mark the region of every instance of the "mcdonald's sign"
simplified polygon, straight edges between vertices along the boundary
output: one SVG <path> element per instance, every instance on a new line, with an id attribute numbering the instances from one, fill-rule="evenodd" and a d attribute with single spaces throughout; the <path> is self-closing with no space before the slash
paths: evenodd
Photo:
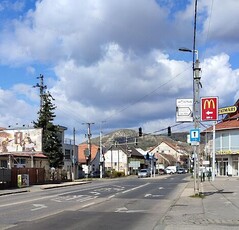
<path id="1" fill-rule="evenodd" d="M 214 121 L 218 120 L 218 97 L 209 97 L 205 98 L 201 98 L 201 121 Z"/>

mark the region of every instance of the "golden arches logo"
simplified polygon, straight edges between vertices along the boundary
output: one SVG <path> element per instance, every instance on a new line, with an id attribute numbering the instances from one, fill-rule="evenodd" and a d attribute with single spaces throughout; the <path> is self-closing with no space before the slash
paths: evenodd
<path id="1" fill-rule="evenodd" d="M 215 108 L 215 103 L 213 99 L 208 100 L 208 99 L 204 101 L 203 108 L 206 109 L 206 108 L 210 109 L 212 107 L 214 110 Z"/>

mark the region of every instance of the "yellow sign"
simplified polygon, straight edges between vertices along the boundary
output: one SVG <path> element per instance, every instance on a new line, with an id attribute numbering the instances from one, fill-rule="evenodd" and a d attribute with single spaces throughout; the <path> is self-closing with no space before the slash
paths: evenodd
<path id="1" fill-rule="evenodd" d="M 213 109 L 215 109 L 215 104 L 214 100 L 210 99 L 211 100 L 205 100 L 204 103 L 204 109 L 209 108 L 211 108 L 211 104 Z M 206 105 L 207 105 L 207 106 L 206 107 Z"/>
<path id="2" fill-rule="evenodd" d="M 219 112 L 218 110 L 219 115 L 233 113 L 237 111 L 237 107 L 235 106 L 228 106 L 230 107 L 219 108 Z"/>
<path id="3" fill-rule="evenodd" d="M 239 154 L 239 150 L 233 150 L 235 151 L 229 150 L 219 150 L 221 151 L 217 151 L 216 154 L 220 154 L 224 155 L 229 154 Z"/>

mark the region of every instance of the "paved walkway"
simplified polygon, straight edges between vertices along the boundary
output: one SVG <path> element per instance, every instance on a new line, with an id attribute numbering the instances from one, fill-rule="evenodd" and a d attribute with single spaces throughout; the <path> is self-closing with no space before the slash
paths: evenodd
<path id="1" fill-rule="evenodd" d="M 213 181 L 207 181 L 200 183 L 200 189 L 203 194 L 203 198 L 194 197 L 194 183 L 192 178 L 190 180 L 180 197 L 175 203 L 173 207 L 169 211 L 161 222 L 159 229 L 171 230 L 174 229 L 181 230 L 181 229 L 185 230 L 190 229 L 190 230 L 203 229 L 211 230 L 230 229 L 239 229 L 239 178 L 222 177 L 218 177 Z"/>

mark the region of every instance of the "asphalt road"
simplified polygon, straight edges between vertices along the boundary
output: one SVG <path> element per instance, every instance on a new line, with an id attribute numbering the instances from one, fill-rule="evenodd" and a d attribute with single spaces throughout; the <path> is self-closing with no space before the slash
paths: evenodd
<path id="1" fill-rule="evenodd" d="M 0 220 L 0 229 L 23 229 L 25 230 L 32 229 L 36 230 L 41 229 L 53 230 L 78 229 L 91 230 L 104 229 L 117 230 L 128 229 L 133 230 L 148 229 L 160 229 L 162 219 L 174 204 L 182 192 L 186 185 L 186 175 L 173 175 L 169 176 L 160 176 L 156 178 L 139 179 L 135 177 L 116 180 L 97 180 L 89 184 L 70 187 L 53 189 L 45 191 L 25 193 L 0 197 L 0 207 L 1 211 Z"/>

